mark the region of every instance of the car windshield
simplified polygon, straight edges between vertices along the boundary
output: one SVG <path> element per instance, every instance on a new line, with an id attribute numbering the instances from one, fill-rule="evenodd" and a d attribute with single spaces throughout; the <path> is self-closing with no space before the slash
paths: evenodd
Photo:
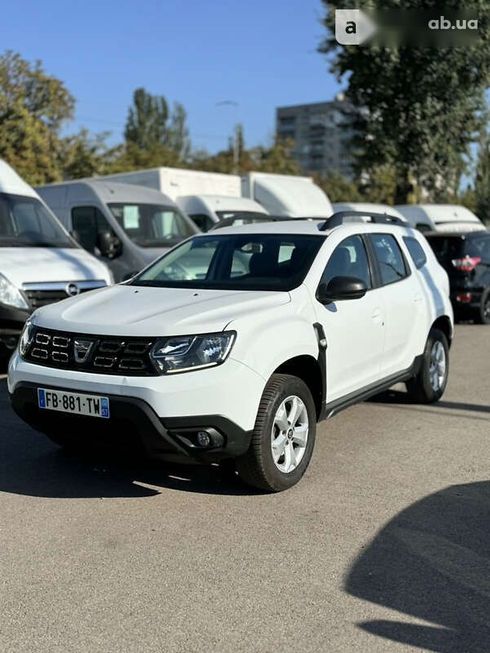
<path id="1" fill-rule="evenodd" d="M 168 247 L 196 233 L 192 226 L 176 208 L 170 206 L 141 203 L 109 203 L 108 206 L 118 223 L 135 243 L 142 247 Z"/>
<path id="2" fill-rule="evenodd" d="M 250 290 L 275 290 L 286 291 L 291 290 L 302 283 L 315 257 L 324 241 L 324 237 L 313 235 L 263 234 L 235 234 L 231 235 L 211 235 L 196 237 L 187 241 L 161 258 L 132 281 L 133 285 L 181 288 Z"/>
<path id="3" fill-rule="evenodd" d="M 0 193 L 0 247 L 38 247 L 71 248 L 78 247 L 46 207 L 37 198 Z"/>

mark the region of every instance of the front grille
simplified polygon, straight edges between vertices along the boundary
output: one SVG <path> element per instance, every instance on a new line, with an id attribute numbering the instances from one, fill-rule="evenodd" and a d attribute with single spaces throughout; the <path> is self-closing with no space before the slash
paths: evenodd
<path id="1" fill-rule="evenodd" d="M 154 339 L 132 337 L 128 338 L 71 333 L 39 328 L 34 328 L 31 343 L 25 355 L 27 361 L 37 364 L 55 368 L 96 373 L 141 376 L 154 376 L 158 375 L 151 361 L 150 352 L 155 343 Z"/>
<path id="2" fill-rule="evenodd" d="M 67 293 L 65 289 L 33 289 L 25 288 L 24 291 L 32 308 L 35 309 L 66 299 L 71 296 Z M 83 293 L 95 288 L 80 288 L 78 293 Z"/>

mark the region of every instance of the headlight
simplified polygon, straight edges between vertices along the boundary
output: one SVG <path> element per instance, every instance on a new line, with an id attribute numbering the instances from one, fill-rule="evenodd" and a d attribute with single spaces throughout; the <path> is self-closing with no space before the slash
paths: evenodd
<path id="1" fill-rule="evenodd" d="M 205 368 L 221 364 L 225 361 L 231 350 L 236 336 L 234 331 L 209 334 L 171 337 L 158 341 L 152 349 L 151 358 L 160 374 L 168 374 Z"/>
<path id="2" fill-rule="evenodd" d="M 32 342 L 33 336 L 34 328 L 32 324 L 31 319 L 28 319 L 25 324 L 22 332 L 20 337 L 18 346 L 20 355 L 24 358 Z"/>
<path id="3" fill-rule="evenodd" d="M 24 309 L 29 309 L 29 305 L 15 285 L 10 282 L 6 277 L 0 274 L 0 303 Z"/>

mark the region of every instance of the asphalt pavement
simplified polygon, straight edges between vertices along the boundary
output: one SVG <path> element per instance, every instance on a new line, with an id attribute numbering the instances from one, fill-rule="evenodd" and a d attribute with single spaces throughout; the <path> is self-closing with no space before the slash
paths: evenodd
<path id="1" fill-rule="evenodd" d="M 458 325 L 451 355 L 450 381 L 443 401 L 431 406 L 411 405 L 400 388 L 347 410 L 320 426 L 313 461 L 300 485 L 276 496 L 257 493 L 215 468 L 185 467 L 118 457 L 67 455 L 21 422 L 9 408 L 5 380 L 0 380 L 0 650 L 6 653 L 135 652 L 147 653 L 208 651 L 261 652 L 367 652 L 438 651 L 446 653 L 490 652 L 490 326 Z"/>

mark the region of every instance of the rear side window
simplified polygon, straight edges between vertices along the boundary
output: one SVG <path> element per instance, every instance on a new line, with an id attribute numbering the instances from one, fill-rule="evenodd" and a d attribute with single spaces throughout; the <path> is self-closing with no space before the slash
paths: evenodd
<path id="1" fill-rule="evenodd" d="M 409 272 L 407 268 L 403 254 L 397 242 L 395 237 L 390 234 L 370 234 L 370 238 L 373 245 L 379 269 L 381 279 L 381 285 L 387 285 L 401 280 L 408 276 Z"/>
<path id="2" fill-rule="evenodd" d="M 427 261 L 426 255 L 423 248 L 420 244 L 415 238 L 411 237 L 404 237 L 403 239 L 405 244 L 414 263 L 417 269 L 420 269 Z"/>

